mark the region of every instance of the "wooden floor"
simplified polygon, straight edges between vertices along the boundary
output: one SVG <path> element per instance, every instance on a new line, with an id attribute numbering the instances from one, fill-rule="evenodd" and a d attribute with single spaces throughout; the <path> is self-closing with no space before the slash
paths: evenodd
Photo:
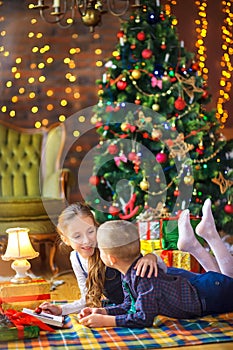
<path id="1" fill-rule="evenodd" d="M 67 272 L 69 273 L 61 273 L 61 275 L 55 278 L 51 277 L 51 275 L 45 275 L 46 279 L 52 281 L 50 282 L 63 281 L 64 283 L 58 286 L 55 290 L 51 292 L 52 296 L 51 295 L 52 300 L 73 300 L 78 299 L 80 295 L 77 283 L 74 275 L 72 271 Z M 169 349 L 173 350 L 178 350 L 176 349 L 183 350 L 233 350 L 233 342 L 228 342 L 230 343 L 212 343 L 208 345 L 185 346 L 179 347 L 173 347 Z"/>

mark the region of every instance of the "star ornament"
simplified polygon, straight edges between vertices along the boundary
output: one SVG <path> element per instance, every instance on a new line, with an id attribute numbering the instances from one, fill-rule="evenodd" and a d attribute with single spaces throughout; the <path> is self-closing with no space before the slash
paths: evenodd
<path id="1" fill-rule="evenodd" d="M 141 128 L 145 127 L 146 122 L 147 123 L 151 123 L 152 122 L 152 118 L 150 117 L 146 117 L 143 112 L 144 111 L 139 111 L 138 116 L 138 120 L 135 121 L 136 126 L 140 129 L 143 129 Z"/>
<path id="2" fill-rule="evenodd" d="M 180 133 L 175 140 L 165 140 L 165 142 L 169 148 L 170 153 L 170 157 L 174 157 L 173 158 L 177 157 L 180 159 L 184 158 L 188 152 L 194 148 L 194 145 L 184 142 L 184 137 L 183 133 Z"/>
<path id="3" fill-rule="evenodd" d="M 213 182 L 218 185 L 219 185 L 221 194 L 224 194 L 227 190 L 229 188 L 233 185 L 233 181 L 225 179 L 223 176 L 224 175 L 220 172 L 216 178 L 212 179 L 212 183 Z"/>
<path id="4" fill-rule="evenodd" d="M 200 88 L 195 85 L 195 77 L 193 76 L 187 79 L 188 78 L 185 78 L 178 73 L 175 74 L 175 75 L 178 81 L 182 84 L 183 88 L 183 89 L 187 95 L 188 95 L 191 100 L 193 100 L 195 91 L 196 92 L 199 93 L 203 93 L 204 90 L 201 88 Z"/>

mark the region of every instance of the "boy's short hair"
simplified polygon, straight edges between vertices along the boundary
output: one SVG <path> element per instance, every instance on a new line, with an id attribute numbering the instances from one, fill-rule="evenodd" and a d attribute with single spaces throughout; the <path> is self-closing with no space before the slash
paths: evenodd
<path id="1" fill-rule="evenodd" d="M 108 221 L 100 225 L 97 231 L 97 244 L 99 248 L 104 249 L 109 249 L 124 246 L 139 240 L 139 234 L 136 225 L 130 222 L 123 220 L 111 220 L 113 221 Z"/>

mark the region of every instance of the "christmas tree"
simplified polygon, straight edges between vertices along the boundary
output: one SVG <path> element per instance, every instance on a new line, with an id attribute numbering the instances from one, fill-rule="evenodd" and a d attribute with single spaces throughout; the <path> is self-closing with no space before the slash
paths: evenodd
<path id="1" fill-rule="evenodd" d="M 153 217 L 176 216 L 179 211 L 188 208 L 194 216 L 201 215 L 201 207 L 206 198 L 211 198 L 215 218 L 218 229 L 231 234 L 233 209 L 232 196 L 233 198 L 232 142 L 225 140 L 213 109 L 207 112 L 206 106 L 211 98 L 208 87 L 202 76 L 194 55 L 186 50 L 183 42 L 179 40 L 175 24 L 177 18 L 164 12 L 158 1 L 135 1 L 132 7 L 132 13 L 127 21 L 122 21 L 116 40 L 116 46 L 111 58 L 106 60 L 105 69 L 102 79 L 97 82 L 99 86 L 99 102 L 94 108 L 93 122 L 99 135 L 99 143 L 95 151 L 93 173 L 89 180 L 90 188 L 88 202 L 95 212 L 97 219 L 100 223 L 112 219 L 123 219 L 133 221 L 140 217 L 152 215 Z"/>

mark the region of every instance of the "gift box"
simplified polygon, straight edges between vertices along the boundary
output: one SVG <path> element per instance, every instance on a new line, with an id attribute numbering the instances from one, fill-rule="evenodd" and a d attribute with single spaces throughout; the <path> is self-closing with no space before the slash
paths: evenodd
<path id="1" fill-rule="evenodd" d="M 137 223 L 141 244 L 141 249 L 142 253 L 145 252 L 150 251 L 150 252 L 156 249 L 160 249 L 162 248 L 161 244 L 160 233 L 160 222 L 158 221 L 140 221 Z"/>
<path id="2" fill-rule="evenodd" d="M 200 271 L 200 266 L 196 259 L 190 254 L 190 253 L 177 250 L 156 250 L 156 252 L 155 253 L 161 257 L 168 267 L 175 267 L 184 269 L 190 271 L 199 273 Z"/>
<path id="3" fill-rule="evenodd" d="M 158 249 L 177 250 L 178 232 L 178 216 L 172 217 L 161 218 L 157 220 L 149 221 L 141 221 L 137 222 L 140 240 L 141 240 L 142 250 L 148 250 Z M 190 215 L 190 221 L 195 233 L 195 229 L 200 220 L 200 218 Z M 203 239 L 197 236 L 197 238 L 201 244 L 205 243 Z"/>
<path id="4" fill-rule="evenodd" d="M 23 284 L 16 284 L 9 282 L 4 282 L 0 283 L 0 305 L 1 303 L 4 310 L 9 309 L 21 310 L 25 307 L 26 308 L 35 308 L 45 301 L 50 300 L 51 295 L 50 294 L 50 283 L 43 279 L 35 279 L 30 282 Z"/>
<path id="5" fill-rule="evenodd" d="M 56 331 L 48 325 L 43 322 L 32 315 L 29 315 L 23 312 L 12 309 L 3 310 L 0 305 L 0 342 L 5 341 L 34 338 L 39 336 L 40 330 L 51 332 Z"/>
<path id="6" fill-rule="evenodd" d="M 143 255 L 153 252 L 154 250 L 161 249 L 161 241 L 159 240 L 140 240 L 141 247 L 141 251 Z"/>
<path id="7" fill-rule="evenodd" d="M 178 217 L 171 217 L 167 218 L 163 218 L 159 220 L 160 222 L 160 236 L 162 249 L 173 250 L 177 250 L 178 232 Z M 195 229 L 199 222 L 200 222 L 200 218 L 190 215 L 190 222 L 195 233 Z M 204 240 L 197 236 L 196 237 L 200 242 L 202 245 L 204 242 Z"/>
<path id="8" fill-rule="evenodd" d="M 39 336 L 39 332 L 40 330 L 37 326 L 33 326 L 15 327 L 14 326 L 9 324 L 9 327 L 3 326 L 0 323 L 0 341 L 9 341 L 23 339 L 35 338 Z"/>
<path id="9" fill-rule="evenodd" d="M 139 235 L 141 240 L 160 240 L 160 222 L 158 221 L 140 221 L 137 223 L 138 227 Z"/>
<path id="10" fill-rule="evenodd" d="M 17 311 L 11 309 L 9 312 L 4 313 L 3 309 L 1 307 L 0 310 L 0 341 L 8 341 L 21 339 L 38 337 L 39 335 L 40 328 L 38 326 L 34 325 L 24 325 L 20 319 L 21 318 L 16 316 Z M 27 323 L 29 322 L 25 320 L 26 324 Z"/>

